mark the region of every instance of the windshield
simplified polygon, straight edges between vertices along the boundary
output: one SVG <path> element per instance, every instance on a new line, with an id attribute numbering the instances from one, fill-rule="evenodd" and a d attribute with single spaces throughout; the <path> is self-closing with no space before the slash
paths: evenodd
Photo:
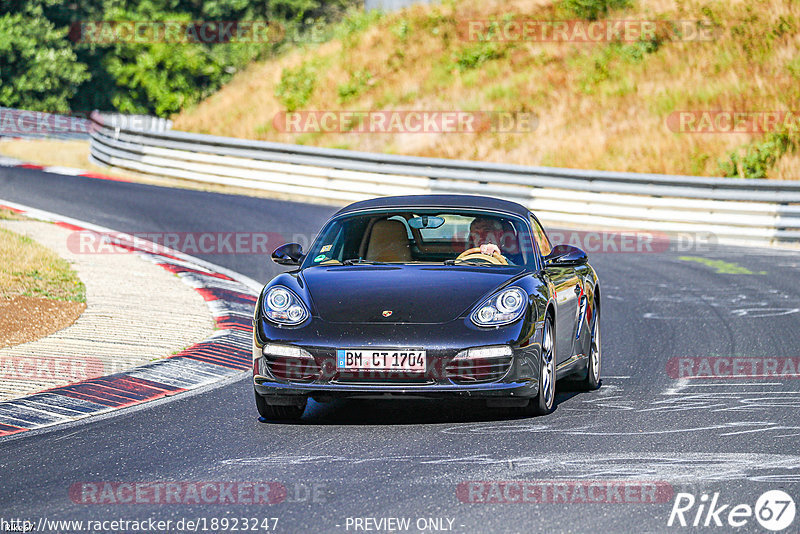
<path id="1" fill-rule="evenodd" d="M 513 216 L 476 210 L 430 209 L 395 209 L 354 214 L 331 221 L 323 230 L 306 257 L 303 267 L 323 265 L 346 265 L 360 263 L 411 263 L 462 264 L 488 266 L 534 266 L 534 256 L 528 227 L 523 220 Z"/>

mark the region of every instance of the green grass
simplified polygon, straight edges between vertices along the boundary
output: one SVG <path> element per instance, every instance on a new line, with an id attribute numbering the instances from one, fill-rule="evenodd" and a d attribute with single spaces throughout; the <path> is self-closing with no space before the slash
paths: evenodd
<path id="1" fill-rule="evenodd" d="M 462 49 L 455 53 L 452 59 L 455 68 L 461 72 L 475 69 L 490 61 L 499 59 L 505 56 L 506 50 L 500 43 L 492 41 L 490 42 L 480 42 Z"/>
<path id="2" fill-rule="evenodd" d="M 623 96 L 635 91 L 635 85 L 629 80 L 638 70 L 648 55 L 657 53 L 663 43 L 663 36 L 655 36 L 651 39 L 641 39 L 632 43 L 612 42 L 607 46 L 601 47 L 592 53 L 581 55 L 571 59 L 570 63 L 580 74 L 578 83 L 581 90 L 587 94 L 601 94 L 617 96 Z"/>
<path id="3" fill-rule="evenodd" d="M 720 160 L 719 165 L 720 172 L 727 177 L 750 178 L 762 179 L 767 178 L 768 172 L 782 156 L 789 152 L 796 152 L 800 143 L 796 131 L 793 136 L 790 132 L 771 132 L 765 136 L 763 140 L 752 143 L 740 149 L 730 152 L 726 159 Z"/>
<path id="4" fill-rule="evenodd" d="M 21 215 L 8 209 L 0 208 L 0 220 L 21 220 L 25 218 Z"/>
<path id="5" fill-rule="evenodd" d="M 359 34 L 361 34 L 384 17 L 383 13 L 379 10 L 366 11 L 362 9 L 351 9 L 345 17 L 338 23 L 335 26 L 332 33 L 335 38 L 342 40 L 345 47 L 352 47 L 357 43 Z"/>
<path id="6" fill-rule="evenodd" d="M 786 66 L 787 70 L 793 78 L 800 80 L 800 54 L 788 62 Z"/>
<path id="7" fill-rule="evenodd" d="M 0 256 L 3 260 L 0 264 L 0 298 L 12 298 L 18 295 L 79 302 L 85 302 L 85 287 L 67 261 L 30 238 L 4 229 L 0 229 Z"/>
<path id="8" fill-rule="evenodd" d="M 312 60 L 303 63 L 295 69 L 284 69 L 281 75 L 281 79 L 275 89 L 275 96 L 285 107 L 287 111 L 293 111 L 304 106 L 309 100 L 314 90 L 316 84 L 317 70 L 316 61 Z"/>
<path id="9" fill-rule="evenodd" d="M 632 4 L 631 0 L 561 0 L 558 4 L 559 8 L 569 16 L 573 16 L 584 19 L 591 20 L 596 20 L 607 15 L 612 10 L 630 7 Z"/>
<path id="10" fill-rule="evenodd" d="M 740 274 L 747 275 L 766 274 L 766 271 L 754 272 L 746 268 L 735 263 L 727 262 L 720 260 L 714 260 L 702 257 L 688 256 L 683 256 L 678 259 L 683 261 L 699 263 L 715 270 L 717 274 Z"/>
<path id="11" fill-rule="evenodd" d="M 362 94 L 370 86 L 373 76 L 367 69 L 362 69 L 351 73 L 349 81 L 338 85 L 337 90 L 340 104 L 354 99 Z"/>

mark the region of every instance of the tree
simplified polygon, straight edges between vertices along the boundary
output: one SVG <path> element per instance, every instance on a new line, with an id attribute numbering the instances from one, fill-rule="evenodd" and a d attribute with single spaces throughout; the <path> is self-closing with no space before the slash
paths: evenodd
<path id="1" fill-rule="evenodd" d="M 10 107 L 41 111 L 66 113 L 70 110 L 69 101 L 81 83 L 90 78 L 85 65 L 78 63 L 67 39 L 67 28 L 57 29 L 43 16 L 40 6 L 25 12 L 0 16 L 0 105 Z"/>

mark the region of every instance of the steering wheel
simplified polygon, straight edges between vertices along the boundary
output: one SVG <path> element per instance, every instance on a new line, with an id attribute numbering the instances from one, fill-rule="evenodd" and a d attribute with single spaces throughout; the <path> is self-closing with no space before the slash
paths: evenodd
<path id="1" fill-rule="evenodd" d="M 471 248 L 465 251 L 458 256 L 455 261 L 480 260 L 482 260 L 495 265 L 508 265 L 507 259 L 500 253 L 496 252 L 491 255 L 482 254 L 480 247 L 474 247 L 476 248 Z"/>

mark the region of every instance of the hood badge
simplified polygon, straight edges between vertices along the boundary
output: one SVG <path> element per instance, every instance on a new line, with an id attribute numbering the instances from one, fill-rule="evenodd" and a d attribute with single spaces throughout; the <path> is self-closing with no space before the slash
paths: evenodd
<path id="1" fill-rule="evenodd" d="M 384 310 L 382 313 L 383 317 L 390 317 L 393 313 L 393 311 L 391 310 Z"/>

